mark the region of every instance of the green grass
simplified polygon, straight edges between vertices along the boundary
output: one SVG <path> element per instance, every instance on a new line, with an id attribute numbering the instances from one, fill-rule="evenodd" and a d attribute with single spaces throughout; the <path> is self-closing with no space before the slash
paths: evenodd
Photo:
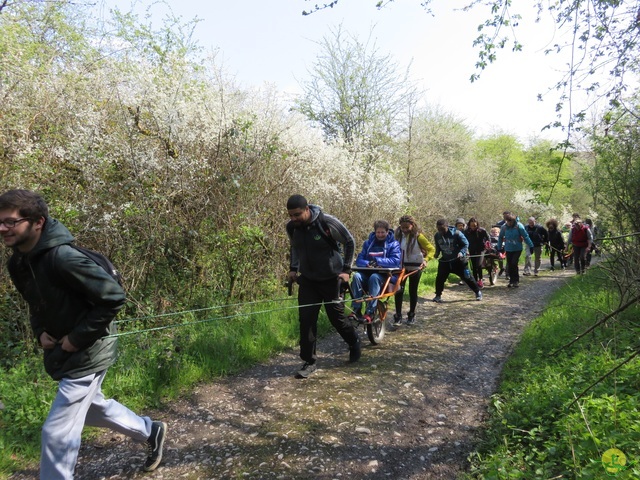
<path id="1" fill-rule="evenodd" d="M 637 320 L 640 310 L 637 306 L 626 311 L 570 346 L 565 346 L 607 313 L 615 309 L 618 302 L 617 294 L 595 268 L 586 276 L 576 277 L 554 295 L 544 313 L 529 325 L 504 369 L 501 384 L 497 393 L 493 396 L 488 425 L 481 446 L 471 457 L 471 472 L 467 478 L 482 479 L 547 479 L 556 478 L 597 479 L 608 478 L 613 474 L 605 471 L 602 463 L 603 453 L 612 448 L 620 449 L 627 457 L 626 469 L 613 473 L 620 479 L 640 478 L 640 358 L 635 358 L 592 388 L 588 388 L 631 355 L 637 346 Z"/>

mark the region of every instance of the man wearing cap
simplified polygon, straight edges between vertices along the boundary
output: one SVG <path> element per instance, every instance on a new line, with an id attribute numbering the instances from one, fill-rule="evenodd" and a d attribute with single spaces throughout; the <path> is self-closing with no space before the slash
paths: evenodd
<path id="1" fill-rule="evenodd" d="M 573 245 L 573 250 L 574 266 L 577 274 L 584 274 L 586 267 L 586 256 L 591 247 L 593 240 L 593 236 L 591 230 L 583 222 L 581 218 L 575 216 L 569 235 L 567 243 Z"/>

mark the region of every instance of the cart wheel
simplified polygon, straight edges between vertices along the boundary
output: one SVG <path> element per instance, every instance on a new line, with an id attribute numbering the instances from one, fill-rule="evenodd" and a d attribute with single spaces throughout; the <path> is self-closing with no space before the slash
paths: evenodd
<path id="1" fill-rule="evenodd" d="M 386 302 L 378 301 L 377 306 L 372 322 L 366 325 L 367 335 L 372 345 L 378 345 L 383 340 L 386 330 L 386 321 L 387 307 Z"/>

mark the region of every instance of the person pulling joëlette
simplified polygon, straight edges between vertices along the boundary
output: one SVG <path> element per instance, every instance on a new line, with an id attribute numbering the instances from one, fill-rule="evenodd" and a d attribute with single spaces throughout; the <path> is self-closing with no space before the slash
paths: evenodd
<path id="1" fill-rule="evenodd" d="M 468 240 L 460 230 L 454 227 L 450 227 L 446 219 L 439 219 L 436 223 L 437 232 L 434 236 L 434 241 L 436 250 L 434 258 L 439 259 L 438 270 L 435 283 L 435 296 L 432 302 L 443 303 L 442 296 L 446 280 L 450 274 L 454 274 L 460 277 L 476 295 L 476 300 L 482 300 L 482 293 L 469 271 L 467 258 L 468 254 Z"/>
<path id="2" fill-rule="evenodd" d="M 107 370 L 116 360 L 117 337 L 110 336 L 115 333 L 114 318 L 125 302 L 125 294 L 119 283 L 94 261 L 70 245 L 75 240 L 67 228 L 49 215 L 48 206 L 40 195 L 27 190 L 12 190 L 0 195 L 0 233 L 6 246 L 14 251 L 7 265 L 12 281 L 29 306 L 31 326 L 36 338 L 43 349 L 45 370 L 58 384 L 58 390 L 42 429 L 40 475 L 43 480 L 73 480 L 84 425 L 108 428 L 138 441 L 147 443 L 149 454 L 143 467 L 145 471 L 155 470 L 161 462 L 167 428 L 165 423 L 139 416 L 115 400 L 105 398 L 101 389 Z"/>
<path id="3" fill-rule="evenodd" d="M 319 206 L 309 204 L 303 195 L 292 195 L 288 200 L 286 206 L 290 220 L 287 225 L 287 232 L 290 243 L 290 263 L 288 279 L 298 283 L 299 320 L 300 324 L 300 358 L 305 362 L 296 374 L 297 378 L 307 378 L 317 370 L 316 362 L 317 324 L 321 304 L 323 304 L 330 322 L 349 346 L 349 362 L 359 361 L 361 354 L 361 347 L 359 337 L 353 325 L 346 319 L 344 303 L 338 301 L 338 279 L 345 283 L 349 281 L 355 246 L 353 237 L 346 227 L 335 217 L 324 213 Z M 343 245 L 343 254 L 338 247 L 338 244 Z"/>
<path id="4" fill-rule="evenodd" d="M 402 325 L 402 310 L 405 284 L 408 278 L 409 290 L 409 310 L 407 316 L 407 324 L 411 325 L 415 323 L 415 315 L 418 299 L 418 288 L 423 269 L 434 256 L 435 252 L 435 248 L 422 232 L 414 217 L 410 215 L 403 215 L 399 220 L 399 226 L 396 230 L 395 237 L 400 244 L 402 255 L 402 267 L 408 272 L 413 272 L 410 277 L 405 277 L 397 292 L 394 297 L 396 313 L 394 315 L 394 326 Z"/>

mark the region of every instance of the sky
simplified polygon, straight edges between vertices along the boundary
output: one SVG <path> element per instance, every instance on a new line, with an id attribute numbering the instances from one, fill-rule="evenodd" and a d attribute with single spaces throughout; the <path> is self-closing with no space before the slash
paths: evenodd
<path id="1" fill-rule="evenodd" d="M 523 52 L 514 53 L 507 49 L 499 51 L 499 60 L 482 72 L 480 79 L 472 83 L 468 80 L 475 70 L 478 52 L 471 43 L 478 34 L 477 27 L 487 15 L 486 9 L 476 9 L 471 12 L 455 11 L 465 2 L 457 0 L 435 0 L 434 13 L 430 14 L 420 6 L 420 0 L 396 0 L 381 10 L 375 8 L 376 0 L 340 0 L 337 6 L 304 17 L 301 12 L 327 0 L 182 0 L 170 3 L 173 14 L 187 21 L 196 17 L 200 20 L 194 35 L 202 47 L 218 50 L 217 59 L 241 86 L 260 87 L 266 83 L 273 84 L 283 93 L 296 94 L 301 92 L 300 83 L 310 78 L 309 72 L 320 49 L 318 42 L 338 26 L 363 41 L 371 37 L 381 55 L 390 54 L 403 69 L 410 65 L 410 76 L 424 92 L 424 104 L 452 114 L 465 123 L 479 136 L 503 133 L 517 135 L 523 143 L 533 138 L 562 139 L 561 131 L 541 131 L 545 125 L 556 120 L 555 107 L 558 95 L 554 90 L 540 102 L 537 94 L 545 94 L 561 77 L 562 59 L 544 54 L 544 50 L 558 40 L 552 20 L 534 23 L 535 11 L 532 7 L 521 12 L 524 18 L 517 31 L 518 40 L 525 45 Z M 104 0 L 103 9 L 115 5 L 126 11 L 132 5 L 130 0 Z M 150 11 L 154 17 L 162 17 L 167 9 L 156 4 Z M 138 9 L 152 2 L 143 0 L 136 3 Z"/>

